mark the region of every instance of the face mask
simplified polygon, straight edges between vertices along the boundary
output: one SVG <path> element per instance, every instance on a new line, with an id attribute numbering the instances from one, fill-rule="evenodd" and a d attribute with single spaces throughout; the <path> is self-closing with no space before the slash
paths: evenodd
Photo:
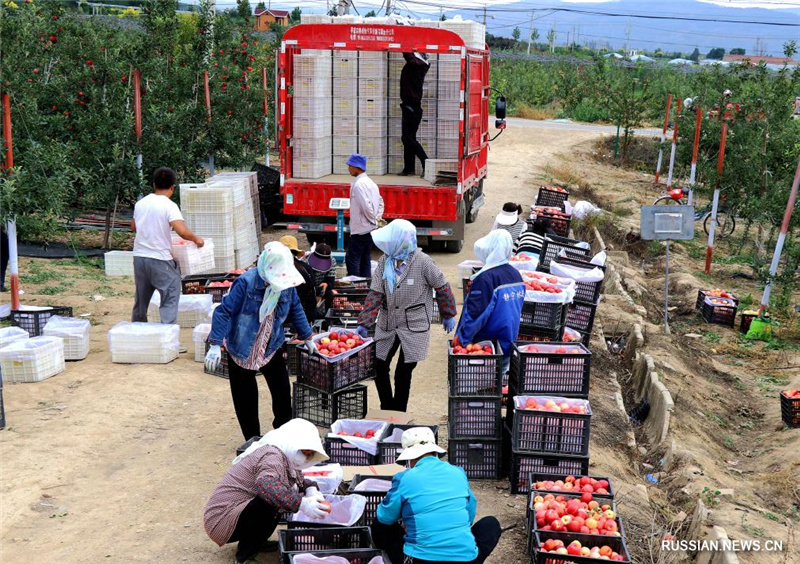
<path id="1" fill-rule="evenodd" d="M 309 457 L 308 457 L 300 451 L 298 451 L 289 458 L 290 462 L 294 468 L 298 469 L 302 469 L 306 468 L 309 464 Z"/>

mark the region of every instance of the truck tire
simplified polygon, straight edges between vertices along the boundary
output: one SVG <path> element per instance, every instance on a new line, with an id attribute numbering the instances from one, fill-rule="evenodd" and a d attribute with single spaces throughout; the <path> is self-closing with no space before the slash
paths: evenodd
<path id="1" fill-rule="evenodd" d="M 468 224 L 474 223 L 477 219 L 480 208 L 476 209 L 474 207 L 475 202 L 483 195 L 484 179 L 481 179 L 478 186 L 473 190 L 472 197 L 470 200 L 470 207 L 467 213 L 464 221 Z"/>
<path id="2" fill-rule="evenodd" d="M 464 242 L 463 240 L 448 240 L 444 242 L 444 248 L 446 252 L 456 254 L 461 252 L 463 248 Z"/>

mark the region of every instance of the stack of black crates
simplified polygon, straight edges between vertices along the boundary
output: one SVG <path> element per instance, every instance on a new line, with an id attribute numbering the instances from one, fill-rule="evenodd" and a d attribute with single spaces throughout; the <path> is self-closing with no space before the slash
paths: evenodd
<path id="1" fill-rule="evenodd" d="M 588 401 L 591 361 L 592 355 L 588 348 L 579 343 L 536 343 L 518 342 L 513 345 L 508 390 L 508 402 L 504 427 L 505 467 L 509 473 L 511 493 L 527 493 L 529 487 L 527 481 L 530 473 L 585 474 L 588 470 L 588 457 L 591 412 Z M 540 407 L 550 400 L 557 404 L 582 405 L 587 409 L 585 414 L 525 409 L 527 397 L 534 397 Z"/>
<path id="2" fill-rule="evenodd" d="M 454 354 L 451 342 L 448 353 L 448 374 L 449 396 L 448 416 L 449 426 L 448 458 L 450 463 L 463 468 L 470 479 L 499 479 L 502 469 L 502 376 L 503 354 Z M 499 352 L 499 345 L 493 341 L 492 346 L 495 353 Z"/>
<path id="3" fill-rule="evenodd" d="M 597 309 L 600 300 L 604 279 L 596 282 L 576 282 L 576 292 L 573 301 L 567 308 L 565 322 L 566 327 L 576 330 L 581 336 L 581 341 L 584 345 L 589 346 Z M 553 262 L 586 270 L 599 269 L 605 274 L 606 265 L 595 265 L 590 263 L 591 257 L 587 255 L 579 255 L 568 254 L 564 256 L 554 257 Z"/>

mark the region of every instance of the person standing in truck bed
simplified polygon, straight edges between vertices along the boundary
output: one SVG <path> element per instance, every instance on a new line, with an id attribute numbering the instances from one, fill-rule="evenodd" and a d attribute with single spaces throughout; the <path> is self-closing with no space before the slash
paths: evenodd
<path id="1" fill-rule="evenodd" d="M 403 53 L 406 63 L 401 72 L 400 82 L 402 143 L 404 147 L 404 167 L 399 176 L 410 176 L 415 174 L 415 158 L 419 158 L 424 170 L 427 154 L 417 139 L 417 134 L 423 115 L 421 104 L 424 80 L 430 66 L 426 55 L 418 53 Z"/>

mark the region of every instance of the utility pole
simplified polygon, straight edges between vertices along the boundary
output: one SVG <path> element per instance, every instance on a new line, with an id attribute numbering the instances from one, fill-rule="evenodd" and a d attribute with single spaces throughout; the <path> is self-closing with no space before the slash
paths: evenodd
<path id="1" fill-rule="evenodd" d="M 531 49 L 532 40 L 533 26 L 534 16 L 534 12 L 532 9 L 531 13 L 529 27 L 528 37 L 527 54 L 530 55 Z"/>
<path id="2" fill-rule="evenodd" d="M 625 56 L 627 57 L 629 53 L 629 42 L 630 38 L 631 26 L 630 20 L 629 19 L 627 26 L 626 35 L 625 50 Z"/>
<path id="3" fill-rule="evenodd" d="M 387 0 L 386 5 L 386 9 L 385 14 L 386 16 L 390 16 L 392 12 L 393 8 L 392 2 L 391 0 Z"/>
<path id="4" fill-rule="evenodd" d="M 484 28 L 487 24 L 487 5 L 485 4 L 483 8 L 483 22 Z"/>
<path id="5" fill-rule="evenodd" d="M 339 0 L 337 7 L 337 15 L 348 15 L 350 7 L 350 0 Z"/>

